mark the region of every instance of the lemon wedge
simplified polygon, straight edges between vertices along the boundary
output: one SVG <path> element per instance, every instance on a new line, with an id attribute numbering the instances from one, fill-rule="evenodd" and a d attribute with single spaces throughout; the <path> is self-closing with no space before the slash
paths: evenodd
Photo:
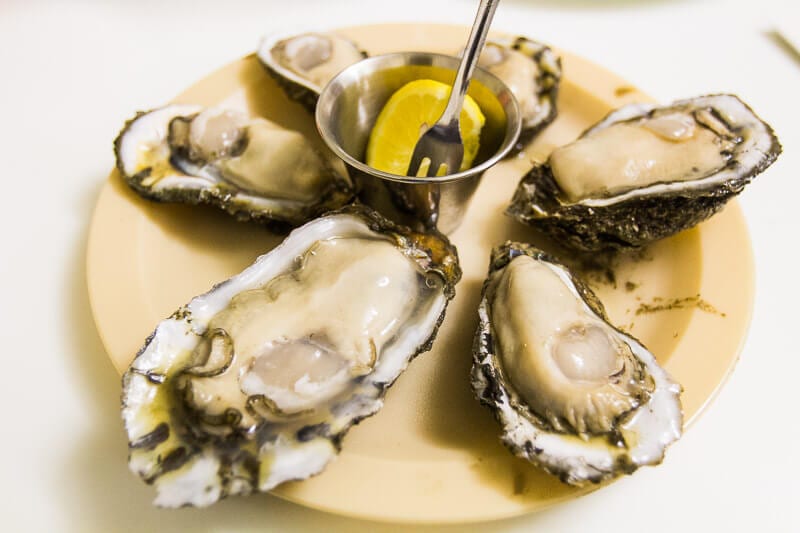
<path id="1" fill-rule="evenodd" d="M 367 148 L 366 163 L 373 168 L 398 175 L 406 175 L 416 143 L 424 132 L 438 120 L 444 110 L 451 91 L 451 86 L 434 80 L 424 79 L 410 82 L 399 89 L 391 96 L 381 111 L 371 132 Z M 479 148 L 480 132 L 485 122 L 485 117 L 475 101 L 467 94 L 460 116 L 460 128 L 464 149 L 464 154 L 460 170 L 465 170 L 470 168 Z"/>

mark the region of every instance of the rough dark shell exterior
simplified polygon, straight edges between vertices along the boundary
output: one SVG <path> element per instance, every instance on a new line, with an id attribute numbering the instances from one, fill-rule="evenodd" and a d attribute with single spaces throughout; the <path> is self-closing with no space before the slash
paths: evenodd
<path id="1" fill-rule="evenodd" d="M 562 204 L 558 197 L 559 193 L 549 166 L 545 164 L 534 167 L 526 174 L 518 186 L 506 213 L 548 235 L 565 246 L 582 251 L 639 247 L 689 228 L 709 218 L 718 211 L 750 181 L 738 181 L 735 187 L 725 187 L 702 194 L 666 194 L 655 197 L 639 197 L 599 208 L 580 204 Z"/>
<path id="2" fill-rule="evenodd" d="M 319 93 L 301 84 L 287 78 L 277 69 L 262 60 L 259 61 L 269 75 L 283 91 L 289 99 L 298 103 L 304 107 L 310 114 L 314 113 L 319 96 Z"/>
<path id="3" fill-rule="evenodd" d="M 298 226 L 323 214 L 339 208 L 350 202 L 354 196 L 354 189 L 345 177 L 339 177 L 335 170 L 330 168 L 331 175 L 335 178 L 314 203 L 287 210 L 257 210 L 239 196 L 240 190 L 231 185 L 220 183 L 202 189 L 188 188 L 152 189 L 145 182 L 152 170 L 150 166 L 132 175 L 125 173 L 120 152 L 120 148 L 123 137 L 130 128 L 132 124 L 152 111 L 137 113 L 135 117 L 127 121 L 114 142 L 114 150 L 117 168 L 121 177 L 133 190 L 146 199 L 157 202 L 197 205 L 203 204 L 215 207 L 242 221 L 253 221 L 277 230 Z"/>
<path id="4" fill-rule="evenodd" d="M 762 121 L 770 138 L 770 146 L 758 163 L 751 168 L 742 168 L 735 178 L 706 185 L 693 183 L 691 187 L 651 194 L 634 195 L 605 205 L 566 202 L 553 177 L 551 169 L 547 163 L 534 166 L 521 180 L 506 212 L 521 222 L 535 227 L 565 245 L 577 250 L 586 251 L 639 247 L 692 227 L 718 212 L 756 176 L 772 164 L 781 152 L 781 147 L 771 128 Z M 605 119 L 593 128 L 604 127 L 614 122 Z"/>

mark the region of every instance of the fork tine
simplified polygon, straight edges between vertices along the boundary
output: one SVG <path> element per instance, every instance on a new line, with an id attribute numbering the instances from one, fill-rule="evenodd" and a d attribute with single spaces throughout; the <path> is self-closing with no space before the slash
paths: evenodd
<path id="1" fill-rule="evenodd" d="M 417 171 L 413 173 L 408 174 L 413 175 L 416 177 L 427 177 L 428 173 L 431 163 L 430 157 L 423 157 L 419 165 L 418 166 Z M 413 168 L 413 166 L 410 166 L 409 169 Z"/>
<path id="2" fill-rule="evenodd" d="M 459 136 L 455 138 L 443 137 L 440 132 L 429 130 L 419 140 L 414 150 L 406 175 L 420 177 L 440 177 L 448 174 L 449 169 L 457 173 L 463 158 L 463 145 Z"/>
<path id="3" fill-rule="evenodd" d="M 480 53 L 483 48 L 493 16 L 499 0 L 481 0 L 458 70 L 445 107 L 437 121 L 421 135 L 415 146 L 407 174 L 422 177 L 445 176 L 449 168 L 457 172 L 463 162 L 464 148 L 459 122 L 466 93 Z M 424 171 L 421 167 L 424 158 L 429 159 L 429 165 Z M 435 171 L 435 175 L 430 172 Z"/>

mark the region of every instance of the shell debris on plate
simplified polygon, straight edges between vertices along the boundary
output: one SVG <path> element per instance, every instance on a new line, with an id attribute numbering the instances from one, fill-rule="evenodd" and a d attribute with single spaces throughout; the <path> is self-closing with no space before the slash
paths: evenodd
<path id="1" fill-rule="evenodd" d="M 586 131 L 575 141 L 553 151 L 545 164 L 536 165 L 520 181 L 507 213 L 522 222 L 533 226 L 572 248 L 587 251 L 641 246 L 692 227 L 716 213 L 757 175 L 771 165 L 782 151 L 773 130 L 736 96 L 722 94 L 682 100 L 669 105 L 632 104 L 616 110 Z"/>
<path id="2" fill-rule="evenodd" d="M 122 413 L 129 439 L 129 468 L 157 490 L 156 504 L 166 507 L 206 506 L 228 496 L 268 490 L 290 480 L 301 480 L 319 473 L 338 453 L 348 428 L 381 409 L 385 393 L 415 356 L 429 349 L 461 274 L 455 250 L 443 236 L 416 233 L 395 226 L 367 208 L 356 206 L 317 219 L 292 232 L 283 243 L 240 273 L 194 299 L 160 323 L 123 376 Z"/>
<path id="3" fill-rule="evenodd" d="M 479 310 L 479 325 L 473 349 L 472 388 L 481 403 L 490 408 L 502 428 L 502 442 L 516 455 L 537 465 L 571 485 L 596 483 L 634 472 L 639 466 L 660 464 L 666 447 L 681 436 L 683 417 L 679 397 L 681 387 L 658 364 L 654 356 L 639 341 L 610 324 L 602 305 L 590 288 L 571 273 L 565 266 L 535 247 L 520 243 L 509 242 L 492 250 L 489 278 L 484 282 Z"/>
<path id="4" fill-rule="evenodd" d="M 349 202 L 353 195 L 352 184 L 340 162 L 331 155 L 320 151 L 301 133 L 281 126 L 263 118 L 251 117 L 240 111 L 188 105 L 170 105 L 138 115 L 127 123 L 115 142 L 117 166 L 127 184 L 143 197 L 157 201 L 214 205 L 241 220 L 299 225 Z"/>

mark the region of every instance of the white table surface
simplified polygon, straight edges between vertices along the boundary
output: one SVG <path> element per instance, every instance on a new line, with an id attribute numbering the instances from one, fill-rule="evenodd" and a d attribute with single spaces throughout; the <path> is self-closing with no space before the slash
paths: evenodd
<path id="1" fill-rule="evenodd" d="M 289 27 L 331 27 L 390 21 L 471 22 L 475 2 L 463 0 L 271 1 L 0 2 L 0 179 L 4 183 L 0 214 L 2 346 L 0 469 L 0 531 L 397 531 L 401 526 L 358 521 L 306 509 L 264 494 L 257 505 L 238 497 L 206 510 L 161 511 L 150 506 L 152 491 L 127 471 L 125 442 L 118 410 L 120 382 L 101 345 L 89 310 L 84 269 L 87 232 L 94 203 L 113 163 L 111 143 L 123 123 L 136 110 L 159 106 L 213 69 L 252 51 L 263 33 Z M 493 27 L 527 35 L 578 53 L 618 73 L 661 101 L 721 91 L 737 93 L 777 130 L 785 154 L 741 195 L 756 257 L 757 289 L 753 323 L 735 373 L 706 413 L 668 453 L 663 466 L 645 469 L 596 493 L 540 513 L 487 524 L 421 529 L 451 531 L 799 531 L 800 417 L 797 390 L 800 383 L 798 241 L 800 197 L 800 62 L 778 47 L 766 34 L 775 24 L 800 26 L 800 9 L 796 0 L 614 1 L 503 0 Z"/>

